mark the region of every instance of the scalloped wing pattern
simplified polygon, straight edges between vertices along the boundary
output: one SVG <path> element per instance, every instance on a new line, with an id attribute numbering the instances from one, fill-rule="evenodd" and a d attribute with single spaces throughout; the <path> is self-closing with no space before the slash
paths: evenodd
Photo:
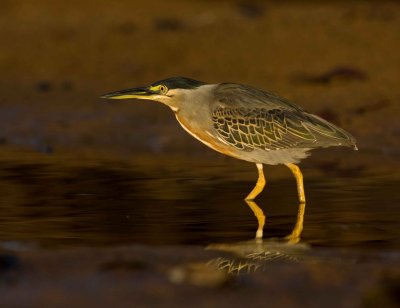
<path id="1" fill-rule="evenodd" d="M 227 143 L 240 150 L 251 151 L 256 148 L 267 150 L 272 150 L 300 148 L 313 148 L 321 146 L 340 145 L 347 145 L 341 142 L 349 143 L 351 138 L 342 130 L 322 119 L 307 113 L 276 109 L 271 109 L 255 108 L 251 109 L 241 108 L 228 108 L 218 107 L 213 111 L 212 118 L 214 127 L 222 139 Z"/>

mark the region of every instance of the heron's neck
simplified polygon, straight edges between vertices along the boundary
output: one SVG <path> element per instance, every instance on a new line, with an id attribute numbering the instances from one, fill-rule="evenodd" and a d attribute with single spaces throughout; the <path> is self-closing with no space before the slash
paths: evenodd
<path id="1" fill-rule="evenodd" d="M 192 114 L 197 112 L 198 110 L 202 109 L 206 106 L 208 106 L 213 97 L 213 89 L 217 86 L 214 84 L 207 84 L 194 89 L 181 90 L 177 91 L 172 90 L 170 94 L 171 94 L 171 98 L 161 102 L 168 106 L 176 113 L 180 113 L 180 112 Z"/>

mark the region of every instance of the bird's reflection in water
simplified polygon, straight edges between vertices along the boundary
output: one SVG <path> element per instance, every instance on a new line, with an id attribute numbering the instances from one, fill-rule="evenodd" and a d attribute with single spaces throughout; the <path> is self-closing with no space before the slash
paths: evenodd
<path id="1" fill-rule="evenodd" d="M 299 203 L 298 211 L 296 223 L 292 231 L 289 235 L 285 237 L 290 243 L 298 243 L 300 240 L 301 233 L 303 229 L 303 225 L 305 209 L 305 203 Z M 261 240 L 263 237 L 263 231 L 265 223 L 265 216 L 261 208 L 257 204 L 254 200 L 244 200 L 253 212 L 257 219 L 258 223 L 258 227 L 255 238 Z"/>
<path id="2" fill-rule="evenodd" d="M 211 260 L 207 265 L 215 267 L 230 274 L 241 274 L 254 272 L 258 270 L 262 270 L 270 263 L 274 262 L 287 263 L 293 263 L 300 262 L 308 248 L 306 244 L 300 243 L 300 239 L 303 228 L 304 215 L 305 209 L 305 203 L 300 203 L 298 209 L 297 219 L 294 227 L 291 233 L 283 238 L 262 240 L 263 229 L 265 222 L 265 215 L 259 206 L 253 201 L 246 201 L 258 220 L 258 227 L 255 239 L 243 242 L 226 244 L 210 244 L 207 249 L 232 253 L 235 257 L 221 257 Z"/>

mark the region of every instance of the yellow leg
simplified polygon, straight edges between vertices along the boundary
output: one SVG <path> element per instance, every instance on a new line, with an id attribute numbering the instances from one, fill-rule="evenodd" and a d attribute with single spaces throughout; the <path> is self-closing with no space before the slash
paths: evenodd
<path id="1" fill-rule="evenodd" d="M 287 237 L 286 235 L 286 239 L 288 239 L 288 242 L 294 244 L 299 242 L 300 241 L 300 237 L 303 229 L 304 216 L 305 208 L 305 203 L 300 203 L 299 205 L 297 218 L 295 226 L 291 233 Z"/>
<path id="2" fill-rule="evenodd" d="M 245 200 L 248 205 L 253 212 L 256 217 L 258 221 L 258 228 L 256 234 L 256 239 L 262 239 L 263 235 L 263 229 L 265 222 L 265 216 L 262 210 L 254 201 L 250 200 Z"/>
<path id="3" fill-rule="evenodd" d="M 303 181 L 303 176 L 298 166 L 294 164 L 289 163 L 285 165 L 291 170 L 294 175 L 296 179 L 297 185 L 298 194 L 300 203 L 305 203 L 306 199 L 305 198 L 304 188 Z"/>
<path id="4" fill-rule="evenodd" d="M 256 164 L 258 171 L 258 175 L 259 173 L 258 179 L 256 185 L 253 189 L 244 200 L 249 201 L 256 199 L 254 198 L 261 193 L 264 188 L 266 183 L 263 171 L 263 165 L 258 163 L 259 164 Z"/>

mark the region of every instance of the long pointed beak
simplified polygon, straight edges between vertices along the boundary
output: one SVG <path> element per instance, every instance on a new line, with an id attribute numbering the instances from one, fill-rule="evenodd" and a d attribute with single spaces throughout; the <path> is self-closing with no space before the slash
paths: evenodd
<path id="1" fill-rule="evenodd" d="M 122 90 L 105 94 L 100 97 L 100 98 L 109 99 L 128 99 L 132 98 L 145 99 L 151 99 L 152 95 L 157 94 L 149 89 L 150 88 L 144 87 L 140 87 L 138 88 L 134 88 Z"/>

